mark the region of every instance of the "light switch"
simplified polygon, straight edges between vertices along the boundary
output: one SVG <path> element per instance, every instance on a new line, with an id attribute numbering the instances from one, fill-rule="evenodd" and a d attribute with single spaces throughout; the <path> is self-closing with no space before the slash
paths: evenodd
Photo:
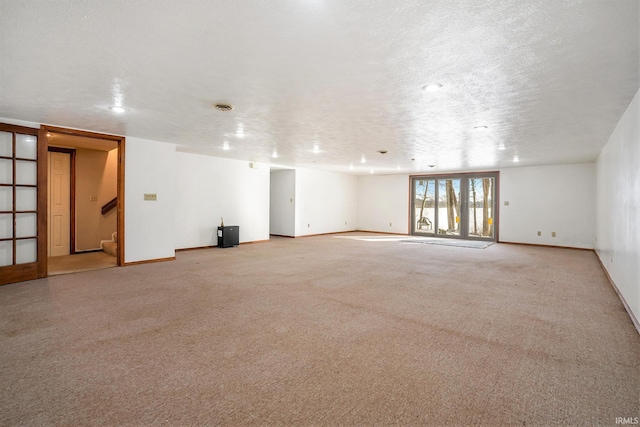
<path id="1" fill-rule="evenodd" d="M 509 206 L 509 201 L 504 201 L 504 206 Z"/>
<path id="2" fill-rule="evenodd" d="M 153 193 L 152 194 L 146 193 L 144 195 L 144 200 L 147 201 L 157 201 L 157 194 Z"/>

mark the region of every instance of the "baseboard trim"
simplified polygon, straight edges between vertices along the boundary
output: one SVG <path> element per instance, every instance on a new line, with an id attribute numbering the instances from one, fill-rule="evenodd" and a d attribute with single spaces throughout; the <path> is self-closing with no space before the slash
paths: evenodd
<path id="1" fill-rule="evenodd" d="M 635 316 L 627 302 L 610 275 L 597 252 L 594 250 L 595 253 L 600 265 L 606 276 L 609 282 L 621 301 L 627 313 L 630 318 L 632 323 L 635 327 L 638 334 L 640 335 L 640 323 Z"/>
<path id="2" fill-rule="evenodd" d="M 354 231 L 358 232 L 362 232 L 389 235 L 393 235 L 410 236 L 410 234 L 409 233 L 389 232 L 380 231 L 362 230 L 359 229 Z"/>
<path id="3" fill-rule="evenodd" d="M 542 247 L 546 248 L 569 249 L 573 250 L 592 251 L 596 251 L 592 248 L 585 248 L 566 246 L 549 245 L 543 244 L 528 243 L 516 242 L 502 241 L 500 240 L 495 243 L 507 244 L 527 246 Z"/>
<path id="4" fill-rule="evenodd" d="M 197 250 L 215 248 L 219 247 L 216 245 L 208 245 L 206 246 L 193 247 L 187 248 L 183 248 L 175 249 L 175 252 L 183 252 Z M 239 245 L 243 245 L 259 243 L 265 243 L 269 242 L 268 238 L 267 240 L 258 240 L 254 241 L 240 242 Z"/>
<path id="5" fill-rule="evenodd" d="M 131 262 L 126 262 L 122 265 L 124 266 L 129 266 L 145 264 L 160 262 L 171 261 L 177 260 L 176 259 L 175 255 L 174 257 L 161 258 L 157 259 L 146 260 Z"/>
<path id="6" fill-rule="evenodd" d="M 175 252 L 182 252 L 198 250 L 205 249 L 214 248 L 218 247 L 215 245 L 210 245 L 206 246 L 201 246 L 197 247 L 185 248 L 175 249 Z"/>
<path id="7" fill-rule="evenodd" d="M 323 233 L 311 234 L 294 236 L 294 238 L 303 238 L 312 237 L 323 236 L 341 234 L 351 233 L 356 231 L 358 230 L 347 230 L 349 231 L 331 232 Z M 289 236 L 284 236 L 287 237 Z"/>
<path id="8" fill-rule="evenodd" d="M 240 242 L 240 246 L 241 245 L 253 244 L 266 243 L 270 241 L 267 239 L 265 240 L 258 240 L 254 241 Z"/>
<path id="9" fill-rule="evenodd" d="M 278 237 L 291 238 L 295 238 L 295 236 L 286 235 L 276 234 L 270 234 L 270 236 Z"/>

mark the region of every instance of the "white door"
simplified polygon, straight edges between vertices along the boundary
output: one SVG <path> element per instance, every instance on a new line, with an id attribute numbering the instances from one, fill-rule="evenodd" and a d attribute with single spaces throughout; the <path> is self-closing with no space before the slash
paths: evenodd
<path id="1" fill-rule="evenodd" d="M 70 194 L 71 172 L 71 157 L 69 153 L 53 152 L 49 152 L 49 250 L 48 257 L 62 256 L 70 254 L 70 219 L 71 215 L 70 208 L 71 192 Z"/>

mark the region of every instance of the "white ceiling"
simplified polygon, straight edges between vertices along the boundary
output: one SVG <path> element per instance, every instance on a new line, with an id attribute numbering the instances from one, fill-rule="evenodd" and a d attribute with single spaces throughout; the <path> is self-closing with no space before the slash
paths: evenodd
<path id="1" fill-rule="evenodd" d="M 258 162 L 332 170 L 355 173 L 383 173 L 483 169 L 513 166 L 514 155 L 525 165 L 593 162 L 639 87 L 639 0 L 513 0 L 509 1 L 451 0 L 234 0 L 108 0 L 0 0 L 0 117 L 37 122 L 178 144 L 181 150 Z M 211 107 L 216 101 L 234 104 L 231 112 L 220 112 Z M 421 89 L 434 81 L 444 86 L 433 94 Z M 120 102 L 128 111 L 116 115 L 108 107 Z M 246 136 L 235 136 L 241 127 Z M 315 143 L 321 152 L 312 153 Z M 280 157 L 270 158 L 275 149 Z"/>

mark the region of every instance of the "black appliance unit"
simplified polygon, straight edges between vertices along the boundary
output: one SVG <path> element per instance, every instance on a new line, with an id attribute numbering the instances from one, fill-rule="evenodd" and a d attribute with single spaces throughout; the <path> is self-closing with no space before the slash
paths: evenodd
<path id="1" fill-rule="evenodd" d="M 217 228 L 217 246 L 221 248 L 233 247 L 239 245 L 239 226 L 221 226 Z"/>

